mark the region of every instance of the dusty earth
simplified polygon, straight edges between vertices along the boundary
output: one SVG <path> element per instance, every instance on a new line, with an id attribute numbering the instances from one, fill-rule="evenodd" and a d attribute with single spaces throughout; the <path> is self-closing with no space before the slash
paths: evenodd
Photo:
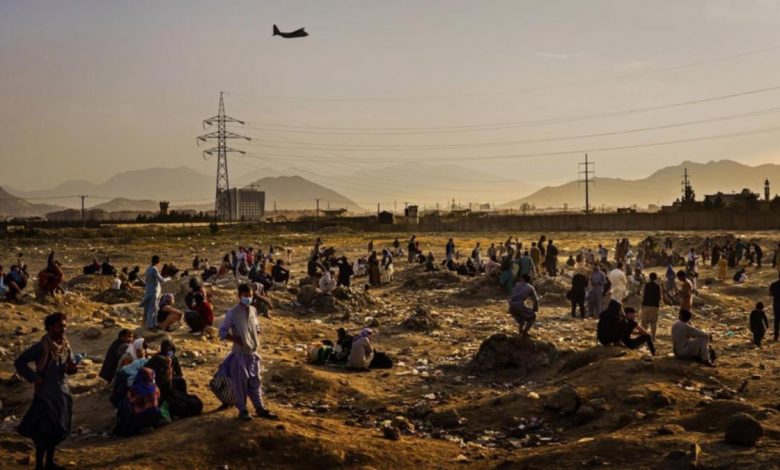
<path id="1" fill-rule="evenodd" d="M 32 275 L 43 267 L 48 250 L 55 249 L 71 284 L 67 295 L 41 304 L 29 295 L 22 306 L 0 303 L 0 460 L 3 468 L 32 468 L 32 447 L 13 431 L 30 400 L 32 388 L 14 376 L 13 360 L 22 350 L 41 338 L 43 316 L 59 309 L 69 315 L 69 337 L 75 351 L 86 353 L 90 359 L 70 382 L 75 398 L 74 434 L 63 444 L 59 459 L 67 468 L 203 468 L 690 468 L 693 452 L 699 468 L 776 468 L 780 459 L 779 344 L 769 341 L 761 350 L 751 345 L 747 314 L 758 299 L 771 305 L 767 287 L 778 276 L 772 267 L 748 268 L 748 283 L 737 286 L 733 282 L 700 284 L 693 323 L 712 332 L 720 355 L 717 369 L 671 358 L 670 331 L 676 308 L 663 306 L 655 359 L 643 352 L 596 345 L 594 320 L 571 320 L 564 295 L 569 283 L 565 275 L 559 283 L 537 282 L 543 300 L 532 340 L 519 340 L 502 291 L 484 280 L 426 273 L 397 259 L 395 281 L 366 295 L 360 291 L 328 308 L 298 306 L 294 293 L 274 291 L 273 319 L 261 319 L 264 388 L 269 405 L 282 420 L 238 422 L 235 409 L 217 412 L 218 403 L 206 385 L 229 347 L 218 340 L 192 336 L 182 327 L 173 334 L 190 387 L 206 403 L 203 416 L 177 421 L 148 435 L 125 439 L 110 436 L 113 416 L 105 386 L 96 376 L 106 349 L 121 327 L 138 328 L 140 292 L 122 300 L 101 296 L 111 281 L 100 277 L 79 277 L 81 266 L 108 255 L 116 266 L 145 265 L 153 253 L 186 269 L 195 254 L 215 262 L 240 243 L 267 248 L 269 243 L 293 249 L 293 287 L 306 269 L 304 260 L 316 235 L 351 258 L 364 253 L 369 237 L 340 229 L 311 234 L 263 233 L 234 227 L 212 237 L 205 227 L 169 227 L 99 231 L 68 230 L 25 234 L 0 239 L 1 264 L 9 266 L 18 251 L 24 253 Z M 376 326 L 375 347 L 393 356 L 395 368 L 356 373 L 335 367 L 310 365 L 303 358 L 307 345 L 333 336 L 340 325 L 354 331 L 368 324 Z M 617 237 L 627 236 L 634 245 L 649 233 L 550 233 L 561 251 L 561 264 L 573 250 L 603 243 L 612 248 Z M 418 234 L 424 251 L 432 250 L 441 259 L 446 238 L 453 235 L 460 250 L 467 254 L 478 239 L 485 251 L 490 242 L 502 243 L 508 233 L 448 234 Z M 741 411 L 754 417 L 763 426 L 763 436 L 753 448 L 727 444 L 723 436 L 730 418 Z M 234 281 L 210 286 L 219 318 L 234 303 Z M 664 233 L 682 250 L 708 233 Z M 733 234 L 760 240 L 768 259 L 780 233 Z M 373 233 L 375 247 L 389 246 L 396 235 Z M 185 281 L 173 280 L 163 290 L 178 293 Z M 150 336 L 139 330 L 156 348 L 164 335 Z M 523 242 L 538 239 L 539 234 L 516 234 Z M 700 280 L 715 277 L 709 267 L 703 267 Z M 477 354 L 483 341 L 496 334 L 481 354 Z"/>

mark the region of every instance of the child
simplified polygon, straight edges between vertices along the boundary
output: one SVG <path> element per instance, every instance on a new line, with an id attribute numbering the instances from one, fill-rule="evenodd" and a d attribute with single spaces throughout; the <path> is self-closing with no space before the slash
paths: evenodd
<path id="1" fill-rule="evenodd" d="M 764 304 L 761 302 L 757 302 L 755 310 L 751 311 L 750 320 L 750 328 L 754 339 L 753 341 L 756 346 L 761 347 L 762 340 L 768 328 L 768 320 L 764 308 Z"/>

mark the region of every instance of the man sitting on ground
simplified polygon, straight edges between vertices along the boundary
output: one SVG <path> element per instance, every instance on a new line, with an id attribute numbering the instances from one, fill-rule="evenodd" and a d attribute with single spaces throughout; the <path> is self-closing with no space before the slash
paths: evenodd
<path id="1" fill-rule="evenodd" d="M 278 259 L 272 269 L 271 275 L 274 283 L 280 284 L 287 285 L 290 277 L 289 270 L 284 267 L 284 262 L 282 259 Z"/>
<path id="2" fill-rule="evenodd" d="M 185 312 L 184 319 L 189 328 L 191 333 L 201 333 L 207 326 L 212 326 L 214 318 L 213 308 L 209 300 L 199 292 L 194 295 L 192 308 Z"/>
<path id="3" fill-rule="evenodd" d="M 116 374 L 117 368 L 121 355 L 119 351 L 120 346 L 131 344 L 134 339 L 134 335 L 132 331 L 127 329 L 122 329 L 119 333 L 117 339 L 111 343 L 105 355 L 99 375 L 99 377 L 109 383 L 112 382 Z"/>
<path id="4" fill-rule="evenodd" d="M 17 265 L 13 265 L 10 267 L 10 271 L 5 278 L 5 285 L 7 286 L 6 299 L 16 303 L 21 303 L 20 296 L 27 284 L 28 276 L 21 266 Z"/>
<path id="5" fill-rule="evenodd" d="M 633 307 L 625 307 L 625 320 L 623 323 L 623 329 L 621 337 L 621 342 L 628 348 L 634 350 L 646 344 L 652 355 L 655 356 L 656 351 L 650 334 L 642 327 L 638 325 L 636 320 L 637 312 Z M 635 330 L 640 334 L 635 338 L 630 337 Z"/>
<path id="6" fill-rule="evenodd" d="M 117 271 L 115 267 L 110 263 L 110 260 L 107 256 L 101 266 L 100 273 L 101 275 L 110 276 L 115 276 Z"/>
<path id="7" fill-rule="evenodd" d="M 164 294 L 159 303 L 159 307 L 157 315 L 157 327 L 166 331 L 173 331 L 173 325 L 183 317 L 183 313 L 174 307 L 174 294 Z"/>
<path id="8" fill-rule="evenodd" d="M 679 359 L 688 360 L 697 360 L 708 366 L 714 367 L 714 352 L 709 345 L 711 338 L 710 334 L 691 325 L 692 314 L 689 310 L 681 309 L 679 313 L 679 319 L 672 327 L 672 338 L 674 355 Z"/>

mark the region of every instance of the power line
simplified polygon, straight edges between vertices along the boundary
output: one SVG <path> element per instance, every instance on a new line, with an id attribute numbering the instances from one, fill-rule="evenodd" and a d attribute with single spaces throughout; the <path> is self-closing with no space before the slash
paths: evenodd
<path id="1" fill-rule="evenodd" d="M 271 143 L 277 144 L 292 143 L 300 147 L 284 147 L 293 150 L 307 149 L 314 150 L 365 151 L 369 150 L 373 151 L 430 150 L 443 150 L 469 148 L 478 148 L 508 146 L 515 145 L 554 142 L 628 134 L 696 125 L 700 124 L 718 122 L 747 117 L 763 115 L 780 112 L 780 106 L 756 111 L 676 123 L 663 125 L 604 132 L 545 138 L 510 141 L 451 144 L 388 145 L 344 145 L 338 144 L 291 141 L 284 142 L 254 139 L 252 145 L 263 145 Z"/>
<path id="2" fill-rule="evenodd" d="M 434 161 L 438 162 L 457 161 L 495 160 L 559 156 L 592 152 L 602 152 L 643 148 L 702 141 L 723 139 L 776 132 L 780 131 L 780 126 L 775 126 L 755 130 L 671 140 L 625 145 L 604 147 L 586 148 L 558 151 L 534 153 L 524 153 L 501 155 L 473 156 L 467 156 L 436 158 L 426 158 L 429 162 Z M 279 157 L 266 154 L 259 154 L 247 153 L 246 156 L 252 158 L 280 159 L 291 160 L 299 159 L 310 162 L 324 162 L 377 163 L 377 159 L 354 159 L 350 158 L 328 159 L 319 159 L 313 160 L 311 156 L 297 155 L 290 155 Z M 395 158 L 394 162 L 417 162 L 420 158 L 408 159 Z"/>
<path id="3" fill-rule="evenodd" d="M 264 100 L 304 101 L 345 102 L 387 102 L 410 101 L 440 100 L 445 99 L 483 97 L 559 88 L 587 84 L 606 82 L 621 79 L 655 74 L 742 58 L 774 51 L 780 49 L 780 45 L 769 47 L 726 56 L 653 69 L 603 77 L 551 84 L 475 93 L 464 93 L 440 95 L 411 96 L 394 98 L 390 97 L 316 97 L 294 96 L 280 96 L 244 93 L 238 92 L 225 92 L 231 96 L 240 96 Z"/>
<path id="4" fill-rule="evenodd" d="M 486 124 L 475 124 L 455 126 L 382 127 L 343 127 L 307 126 L 280 124 L 266 124 L 258 122 L 248 122 L 249 126 L 258 125 L 265 127 L 257 130 L 267 130 L 271 128 L 282 131 L 286 129 L 309 131 L 311 130 L 326 131 L 331 135 L 335 132 L 347 133 L 354 132 L 365 133 L 376 132 L 389 135 L 424 133 L 466 132 L 505 129 L 523 127 L 532 127 L 566 123 L 644 113 L 711 102 L 764 93 L 780 90 L 780 85 L 710 97 L 667 104 L 635 108 L 625 110 L 591 113 L 544 119 Z"/>

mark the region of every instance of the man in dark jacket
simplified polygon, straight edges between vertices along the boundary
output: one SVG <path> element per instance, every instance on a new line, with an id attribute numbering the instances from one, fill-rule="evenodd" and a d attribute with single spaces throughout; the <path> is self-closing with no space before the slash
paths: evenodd
<path id="1" fill-rule="evenodd" d="M 568 294 L 569 299 L 571 302 L 571 314 L 573 318 L 576 318 L 576 309 L 578 305 L 580 309 L 581 318 L 585 319 L 585 305 L 586 289 L 588 285 L 588 278 L 578 271 L 572 276 L 572 287 Z"/>
<path id="2" fill-rule="evenodd" d="M 662 293 L 662 288 L 657 282 L 657 273 L 650 273 L 649 278 L 649 282 L 644 286 L 642 299 L 641 314 L 641 326 L 646 329 L 650 328 L 652 338 L 655 339 L 657 328 L 658 317 Z"/>
<path id="3" fill-rule="evenodd" d="M 129 344 L 133 342 L 134 338 L 133 332 L 127 329 L 122 329 L 119 333 L 117 339 L 111 343 L 106 353 L 98 376 L 106 381 L 106 382 L 111 383 L 115 377 L 119 359 L 121 355 L 119 352 L 119 348 L 123 345 Z"/>

